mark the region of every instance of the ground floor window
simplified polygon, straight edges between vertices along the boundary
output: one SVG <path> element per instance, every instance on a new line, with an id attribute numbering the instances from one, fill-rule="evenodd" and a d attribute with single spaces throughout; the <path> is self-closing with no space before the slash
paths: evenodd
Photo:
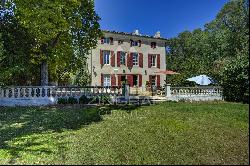
<path id="1" fill-rule="evenodd" d="M 103 85 L 106 86 L 111 86 L 111 79 L 110 75 L 104 75 L 103 80 Z"/>

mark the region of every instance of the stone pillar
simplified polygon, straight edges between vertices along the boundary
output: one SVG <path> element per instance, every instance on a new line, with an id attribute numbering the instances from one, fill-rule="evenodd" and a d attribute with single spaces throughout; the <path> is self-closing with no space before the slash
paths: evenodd
<path id="1" fill-rule="evenodd" d="M 12 98 L 15 98 L 15 88 L 11 88 L 12 92 Z"/>
<path id="2" fill-rule="evenodd" d="M 171 84 L 167 84 L 165 87 L 165 93 L 166 97 L 171 97 Z"/>
<path id="3" fill-rule="evenodd" d="M 48 90 L 48 87 L 44 87 L 45 91 L 45 93 L 44 97 L 48 97 L 48 92 L 47 94 Z"/>
<path id="4" fill-rule="evenodd" d="M 125 85 L 124 90 L 124 95 L 125 99 L 129 99 L 130 89 L 129 84 L 125 84 L 124 87 Z"/>
<path id="5" fill-rule="evenodd" d="M 20 89 L 20 88 L 17 88 L 17 98 L 20 98 L 20 92 L 21 94 Z"/>

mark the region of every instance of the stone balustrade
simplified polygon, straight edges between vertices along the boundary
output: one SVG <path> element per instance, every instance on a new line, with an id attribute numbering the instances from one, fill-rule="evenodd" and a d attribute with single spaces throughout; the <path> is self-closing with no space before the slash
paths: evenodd
<path id="1" fill-rule="evenodd" d="M 169 88 L 171 89 L 171 95 L 211 95 L 211 96 L 215 95 L 217 96 L 222 94 L 222 88 L 220 87 L 216 87 L 212 86 L 210 87 L 208 86 L 204 87 L 198 86 L 200 87 L 173 87 Z"/>
<path id="2" fill-rule="evenodd" d="M 56 104 L 58 98 L 61 98 L 74 97 L 78 99 L 83 95 L 91 97 L 92 96 L 98 95 L 102 95 L 121 96 L 122 94 L 122 88 L 117 86 L 108 87 L 96 86 L 77 87 L 73 86 L 21 86 L 17 86 L 15 87 L 4 87 L 0 88 L 0 106 L 14 106 L 18 105 L 23 106 L 31 106 Z"/>
<path id="3" fill-rule="evenodd" d="M 170 92 L 167 97 L 173 100 L 181 100 L 179 99 L 192 100 L 198 101 L 202 100 L 204 101 L 213 100 L 223 100 L 222 93 L 222 88 L 218 86 L 200 86 L 196 87 L 168 87 L 168 90 L 170 90 Z"/>
<path id="4" fill-rule="evenodd" d="M 0 98 L 34 98 L 55 97 L 67 97 L 71 96 L 76 97 L 80 97 L 83 95 L 90 96 L 98 94 L 108 94 L 113 96 L 114 95 L 121 95 L 121 87 L 115 86 L 110 87 L 94 86 L 79 87 L 59 86 L 47 86 L 49 87 L 43 86 L 45 87 L 37 86 L 19 86 L 17 87 L 9 87 L 1 88 L 0 91 Z"/>

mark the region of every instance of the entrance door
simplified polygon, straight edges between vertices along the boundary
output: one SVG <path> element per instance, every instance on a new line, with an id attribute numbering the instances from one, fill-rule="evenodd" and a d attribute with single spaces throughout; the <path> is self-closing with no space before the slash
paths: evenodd
<path id="1" fill-rule="evenodd" d="M 133 86 L 138 86 L 138 75 L 133 75 Z"/>
<path id="2" fill-rule="evenodd" d="M 127 81 L 126 80 L 126 76 L 121 76 L 121 82 Z"/>

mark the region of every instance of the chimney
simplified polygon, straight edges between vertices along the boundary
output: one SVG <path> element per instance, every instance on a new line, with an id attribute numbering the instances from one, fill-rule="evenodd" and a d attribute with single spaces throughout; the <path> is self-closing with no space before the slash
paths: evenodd
<path id="1" fill-rule="evenodd" d="M 160 32 L 161 31 L 157 31 L 154 37 L 156 38 L 160 38 L 161 37 Z"/>
<path id="2" fill-rule="evenodd" d="M 131 34 L 136 35 L 140 35 L 139 32 L 139 30 L 136 30 Z"/>

